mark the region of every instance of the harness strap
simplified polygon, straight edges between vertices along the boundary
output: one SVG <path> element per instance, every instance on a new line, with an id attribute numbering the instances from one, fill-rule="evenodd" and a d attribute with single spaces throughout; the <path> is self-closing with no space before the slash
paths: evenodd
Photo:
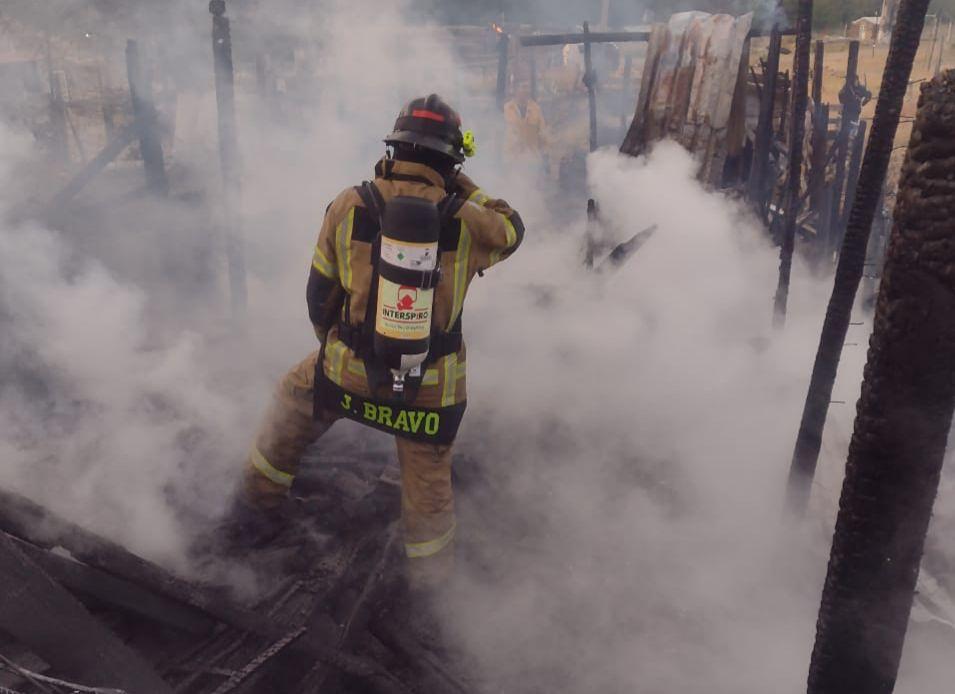
<path id="1" fill-rule="evenodd" d="M 361 359 L 372 358 L 375 324 L 375 319 L 373 306 L 377 305 L 380 278 L 378 261 L 381 248 L 381 229 L 386 201 L 374 182 L 365 181 L 355 189 L 365 207 L 379 221 L 379 232 L 373 244 L 370 260 L 372 267 L 372 276 L 368 302 L 362 323 L 352 325 L 349 314 L 339 325 L 339 338 Z M 463 344 L 460 316 L 454 327 L 448 332 L 433 329 L 427 363 L 432 363 L 445 356 L 459 352 Z M 466 202 L 464 198 L 453 193 L 446 196 L 438 205 L 441 222 L 442 233 L 447 229 Z M 418 286 L 421 282 L 415 275 L 404 276 L 405 271 L 398 268 L 388 267 L 387 279 L 400 284 Z M 440 280 L 440 264 L 426 279 L 424 288 L 436 288 Z M 399 174 L 390 174 L 393 178 Z"/>

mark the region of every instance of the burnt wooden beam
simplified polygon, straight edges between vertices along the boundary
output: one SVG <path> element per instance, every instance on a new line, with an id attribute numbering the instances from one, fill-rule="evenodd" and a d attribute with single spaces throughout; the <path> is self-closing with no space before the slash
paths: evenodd
<path id="1" fill-rule="evenodd" d="M 863 120 L 859 124 L 855 138 L 852 143 L 848 164 L 846 191 L 846 200 L 838 226 L 839 232 L 839 245 L 841 245 L 842 237 L 846 228 L 852 202 L 855 198 L 857 190 L 867 134 L 868 122 Z"/>
<path id="2" fill-rule="evenodd" d="M 240 161 L 235 108 L 234 70 L 230 19 L 225 16 L 226 5 L 224 0 L 210 0 L 209 9 L 213 19 L 212 42 L 218 124 L 218 136 L 220 163 L 223 185 L 223 203 L 225 222 L 225 241 L 233 319 L 240 319 L 245 313 L 247 302 L 247 283 L 244 245 L 240 218 L 238 213 L 241 188 Z"/>
<path id="3" fill-rule="evenodd" d="M 826 176 L 830 159 L 829 142 L 828 138 L 830 115 L 830 108 L 828 104 L 816 103 L 813 108 L 812 127 L 810 138 L 810 147 L 808 192 L 809 196 L 810 210 L 817 215 L 822 215 L 823 199 L 823 190 L 826 186 Z"/>
<path id="4" fill-rule="evenodd" d="M 592 32 L 586 31 L 582 33 L 575 33 L 544 35 L 524 36 L 519 39 L 521 45 L 527 47 L 554 46 L 567 44 L 645 42 L 650 39 L 650 31 L 628 32 Z"/>
<path id="5" fill-rule="evenodd" d="M 797 0 L 797 30 L 794 66 L 792 108 L 792 120 L 790 130 L 787 187 L 785 202 L 785 213 L 780 253 L 779 277 L 774 301 L 773 326 L 778 330 L 785 326 L 793 260 L 800 208 L 799 204 L 804 153 L 805 118 L 808 106 L 813 0 Z"/>
<path id="6" fill-rule="evenodd" d="M 0 530 L 42 547 L 62 547 L 84 563 L 200 610 L 216 620 L 235 628 L 275 642 L 287 636 L 287 626 L 227 599 L 215 588 L 194 585 L 131 553 L 115 543 L 98 536 L 56 516 L 34 502 L 0 488 Z M 288 649 L 313 660 L 320 660 L 351 675 L 364 679 L 382 694 L 405 691 L 402 685 L 377 663 L 341 651 L 329 645 L 315 631 L 311 630 Z"/>
<path id="7" fill-rule="evenodd" d="M 91 598 L 97 602 L 184 632 L 196 634 L 209 634 L 218 623 L 198 609 L 174 600 L 64 556 L 41 548 L 11 536 L 18 548 L 52 578 L 80 598 Z"/>
<path id="8" fill-rule="evenodd" d="M 140 132 L 139 124 L 135 123 L 119 130 L 99 154 L 87 163 L 67 184 L 61 191 L 56 194 L 51 202 L 52 210 L 60 210 L 74 198 L 129 146 L 136 140 Z"/>
<path id="9" fill-rule="evenodd" d="M 774 26 L 770 39 L 768 56 L 765 66 L 758 122 L 754 146 L 753 162 L 749 184 L 749 199 L 763 218 L 773 189 L 772 183 L 768 178 L 772 143 L 774 132 L 774 121 L 781 50 L 781 36 L 778 26 Z"/>
<path id="10" fill-rule="evenodd" d="M 519 37 L 520 45 L 527 47 L 553 46 L 569 44 L 647 42 L 650 38 L 651 32 L 647 31 L 623 32 L 594 32 L 536 35 Z M 747 38 L 756 38 L 769 36 L 769 32 L 761 30 L 752 30 Z M 780 32 L 784 36 L 790 36 L 795 35 L 795 30 L 787 29 Z"/>
<path id="11" fill-rule="evenodd" d="M 170 686 L 157 675 L 141 656 L 132 651 L 115 635 L 92 616 L 82 604 L 25 555 L 6 534 L 0 533 L 0 629 L 10 634 L 67 676 L 94 686 L 120 688 L 132 694 L 173 694 Z"/>
<path id="12" fill-rule="evenodd" d="M 836 171 L 833 183 L 834 191 L 831 225 L 834 232 L 832 239 L 834 245 L 832 251 L 840 244 L 847 218 L 850 196 L 846 196 L 846 202 L 843 202 L 843 194 L 846 188 L 846 179 L 847 159 L 851 156 L 852 144 L 852 130 L 857 127 L 861 113 L 862 103 L 859 93 L 858 77 L 857 75 L 860 45 L 859 41 L 851 41 L 849 47 L 846 78 L 844 86 L 840 93 L 840 100 L 843 107 L 839 133 L 835 144 L 836 152 Z"/>
<path id="13" fill-rule="evenodd" d="M 623 266 L 632 256 L 636 254 L 657 231 L 659 225 L 654 225 L 636 234 L 628 240 L 614 247 L 607 258 L 600 266 L 597 271 L 601 272 L 618 269 Z"/>
<path id="14" fill-rule="evenodd" d="M 591 153 L 597 150 L 598 145 L 596 101 L 596 89 L 597 77 L 593 67 L 592 54 L 592 46 L 590 41 L 585 39 L 590 36 L 589 25 L 588 21 L 583 23 L 583 35 L 585 36 L 584 49 L 585 71 L 583 80 L 588 92 L 589 120 L 589 144 Z"/>
<path id="15" fill-rule="evenodd" d="M 376 611 L 380 611 L 381 604 L 389 585 L 388 577 L 395 573 L 394 551 L 399 535 L 397 523 L 393 523 L 384 535 L 384 540 L 378 548 L 374 563 L 359 589 L 349 591 L 347 602 L 338 620 L 341 626 L 340 631 L 337 636 L 337 645 L 340 650 L 352 649 L 364 635 Z M 324 663 L 318 663 L 308 675 L 308 691 L 318 693 L 323 692 L 337 692 L 342 690 L 333 677 L 333 670 Z"/>
<path id="16" fill-rule="evenodd" d="M 158 113 L 154 103 L 151 82 L 144 68 L 137 42 L 133 40 L 128 40 L 126 50 L 127 71 L 132 108 L 137 127 L 147 184 L 151 192 L 164 196 L 170 191 L 165 169 Z"/>

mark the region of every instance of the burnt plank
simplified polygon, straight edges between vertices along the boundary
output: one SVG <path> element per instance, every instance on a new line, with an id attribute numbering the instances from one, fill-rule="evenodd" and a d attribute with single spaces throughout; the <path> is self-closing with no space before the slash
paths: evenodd
<path id="1" fill-rule="evenodd" d="M 57 669 L 71 677 L 93 686 L 118 687 L 132 694 L 171 694 L 172 690 L 151 668 L 148 664 L 91 615 L 82 604 L 25 555 L 7 535 L 0 533 L 0 628 L 13 636 Z"/>
<path id="2" fill-rule="evenodd" d="M 59 554 L 48 551 L 16 538 L 11 538 L 18 548 L 52 578 L 70 591 L 81 597 L 92 598 L 98 602 L 185 632 L 195 634 L 209 634 L 217 622 L 198 609 L 166 597 Z"/>

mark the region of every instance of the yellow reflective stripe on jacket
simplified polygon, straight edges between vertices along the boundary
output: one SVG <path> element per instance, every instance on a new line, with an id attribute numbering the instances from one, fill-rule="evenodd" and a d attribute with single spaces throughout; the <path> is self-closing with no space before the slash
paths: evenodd
<path id="1" fill-rule="evenodd" d="M 492 266 L 499 262 L 503 253 L 512 248 L 517 244 L 518 236 L 516 229 L 510 219 L 504 215 L 500 215 L 504 221 L 506 237 L 506 245 L 504 248 L 496 249 L 489 254 L 489 261 Z"/>
<path id="2" fill-rule="evenodd" d="M 469 196 L 468 201 L 483 206 L 490 200 L 490 197 L 484 193 L 481 189 L 477 189 Z"/>
<path id="3" fill-rule="evenodd" d="M 451 528 L 439 538 L 430 541 L 417 543 L 405 543 L 406 556 L 411 559 L 416 559 L 427 558 L 436 555 L 444 549 L 451 543 L 455 536 L 456 530 L 456 524 L 452 524 Z"/>
<path id="4" fill-rule="evenodd" d="M 444 379 L 441 402 L 441 407 L 448 407 L 454 405 L 457 386 L 457 354 L 451 354 L 444 357 L 443 372 Z"/>
<path id="5" fill-rule="evenodd" d="M 257 448 L 253 448 L 251 455 L 251 462 L 254 468 L 273 483 L 290 488 L 294 480 L 294 476 L 277 469 L 273 466 Z"/>
<path id="6" fill-rule="evenodd" d="M 470 254 L 472 243 L 471 236 L 466 224 L 462 219 L 460 238 L 454 262 L 453 285 L 453 300 L 450 318 L 447 329 L 451 330 L 462 312 L 467 285 L 470 262 Z"/>
<path id="7" fill-rule="evenodd" d="M 338 259 L 338 269 L 342 285 L 349 293 L 351 290 L 352 273 L 351 262 L 351 244 L 354 225 L 355 208 L 352 208 L 346 217 L 338 226 L 336 230 L 336 243 Z"/>
<path id="8" fill-rule="evenodd" d="M 437 386 L 440 381 L 440 376 L 438 370 L 434 368 L 426 370 L 422 380 L 422 386 Z"/>
<path id="9" fill-rule="evenodd" d="M 347 348 L 345 344 L 340 340 L 336 340 L 327 344 L 326 349 L 328 360 L 328 366 L 327 375 L 330 380 L 338 386 L 342 386 L 343 377 L 344 355 Z"/>
<path id="10" fill-rule="evenodd" d="M 347 368 L 348 372 L 360 377 L 366 377 L 367 375 L 365 367 L 362 361 L 355 359 L 350 359 Z"/>
<path id="11" fill-rule="evenodd" d="M 312 264 L 315 269 L 324 276 L 329 279 L 337 279 L 339 275 L 337 266 L 330 262 L 319 246 L 316 246 Z"/>

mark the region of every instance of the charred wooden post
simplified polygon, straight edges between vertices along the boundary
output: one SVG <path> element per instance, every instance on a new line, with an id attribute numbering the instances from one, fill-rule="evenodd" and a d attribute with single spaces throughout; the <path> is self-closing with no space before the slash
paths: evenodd
<path id="1" fill-rule="evenodd" d="M 497 107 L 502 110 L 507 100 L 508 74 L 509 67 L 508 64 L 509 60 L 510 38 L 508 34 L 500 32 L 498 42 L 498 70 L 496 91 Z"/>
<path id="2" fill-rule="evenodd" d="M 230 294 L 234 318 L 240 318 L 244 313 L 247 301 L 246 275 L 242 231 L 238 211 L 241 188 L 240 166 L 235 113 L 234 78 L 230 21 L 225 15 L 226 9 L 225 0 L 211 0 L 209 6 L 213 19 L 212 37 L 218 116 L 218 132 L 220 160 L 224 191 L 224 208 L 226 224 L 226 250 L 229 272 Z"/>
<path id="3" fill-rule="evenodd" d="M 902 176 L 894 223 L 848 462 L 823 595 L 809 675 L 808 694 L 843 694 L 847 692 L 890 694 L 894 689 L 928 526 L 937 490 L 955 405 L 955 207 L 952 196 L 951 142 L 955 139 L 955 70 L 924 86 L 917 119 Z M 904 2 L 898 26 L 901 30 L 907 17 Z"/>
<path id="4" fill-rule="evenodd" d="M 832 253 L 841 243 L 844 227 L 843 220 L 847 220 L 848 208 L 851 203 L 849 196 L 843 203 L 843 193 L 845 189 L 847 160 L 851 155 L 853 130 L 858 130 L 862 104 L 862 97 L 859 91 L 864 91 L 858 83 L 858 63 L 860 43 L 854 40 L 849 46 L 846 80 L 843 88 L 840 92 L 840 101 L 842 105 L 842 113 L 839 134 L 835 145 L 836 165 L 835 177 L 833 182 L 834 192 L 832 214 L 830 223 L 835 233 L 832 238 L 833 246 L 829 249 Z"/>
<path id="5" fill-rule="evenodd" d="M 823 40 L 817 40 L 815 44 L 815 50 L 813 70 L 812 95 L 812 100 L 815 105 L 819 105 L 822 101 L 824 77 L 825 43 Z"/>
<path id="6" fill-rule="evenodd" d="M 829 158 L 829 143 L 828 138 L 830 115 L 830 108 L 828 104 L 816 103 L 813 108 L 812 129 L 810 140 L 809 181 L 808 179 L 810 208 L 813 214 L 819 221 L 823 218 L 823 201 Z M 821 220 L 817 226 L 822 226 Z"/>
<path id="7" fill-rule="evenodd" d="M 149 666 L 145 661 L 91 615 L 81 604 L 22 553 L 6 534 L 0 532 L 0 629 L 10 634 L 67 676 L 93 686 L 120 688 L 130 692 L 148 692 L 158 694 L 171 694 L 172 690 Z"/>
<path id="8" fill-rule="evenodd" d="M 839 245 L 841 245 L 842 239 L 847 224 L 851 206 L 857 192 L 861 166 L 864 152 L 868 128 L 867 122 L 863 120 L 859 124 L 851 149 L 848 165 L 846 193 L 845 198 L 846 199 L 838 226 L 840 237 Z"/>
<path id="9" fill-rule="evenodd" d="M 583 22 L 585 72 L 583 80 L 588 92 L 589 118 L 589 144 L 591 153 L 597 150 L 598 144 L 596 98 L 596 90 L 597 78 L 593 67 L 592 56 L 592 44 L 590 40 L 589 22 Z"/>
<path id="10" fill-rule="evenodd" d="M 596 200 L 591 198 L 587 202 L 587 219 L 585 235 L 584 252 L 584 264 L 587 269 L 593 269 L 595 264 L 595 258 L 597 247 L 597 228 L 599 224 L 599 212 Z"/>
<path id="11" fill-rule="evenodd" d="M 53 64 L 51 40 L 48 33 L 45 38 L 45 48 L 48 78 L 49 82 L 49 101 L 51 128 L 51 149 L 55 159 L 62 162 L 69 162 L 68 127 L 66 113 L 66 107 L 62 92 L 62 86 Z"/>
<path id="12" fill-rule="evenodd" d="M 851 41 L 849 45 L 847 64 L 846 80 L 840 95 L 840 101 L 843 106 L 843 130 L 847 133 L 851 131 L 851 126 L 860 119 L 863 105 L 871 98 L 871 94 L 859 84 L 858 73 L 860 46 L 860 41 Z"/>
<path id="13" fill-rule="evenodd" d="M 790 134 L 788 189 L 785 201 L 785 220 L 781 247 L 778 285 L 774 303 L 774 325 L 779 330 L 785 323 L 799 210 L 805 129 L 805 121 L 808 105 L 808 86 L 810 62 L 810 50 L 813 0 L 798 0 L 798 7 L 795 65 L 794 69 L 792 122 Z"/>
<path id="14" fill-rule="evenodd" d="M 903 0 L 899 8 L 897 27 L 891 43 L 875 115 L 859 178 L 859 182 L 835 274 L 834 285 L 822 331 L 791 463 L 788 492 L 789 507 L 794 513 L 803 514 L 806 508 L 822 442 L 822 436 L 843 346 L 850 322 L 852 309 L 864 269 L 868 239 L 888 168 L 904 100 L 923 30 L 929 0 Z"/>
<path id="15" fill-rule="evenodd" d="M 127 40 L 126 52 L 127 75 L 133 112 L 138 131 L 140 149 L 148 187 L 152 193 L 163 196 L 168 195 L 169 187 L 165 167 L 158 113 L 153 100 L 151 81 L 145 72 L 137 41 Z"/>
<path id="16" fill-rule="evenodd" d="M 783 108 L 780 115 L 780 121 L 777 135 L 780 140 L 785 140 L 788 134 L 790 110 L 787 108 Z M 782 102 L 785 104 L 791 104 L 792 79 L 789 70 L 782 75 L 782 85 L 783 97 Z"/>
<path id="17" fill-rule="evenodd" d="M 774 132 L 774 120 L 782 37 L 778 25 L 774 25 L 770 40 L 768 57 L 765 65 L 759 116 L 755 139 L 753 163 L 749 183 L 749 199 L 763 217 L 772 191 L 772 186 L 767 179 Z"/>

